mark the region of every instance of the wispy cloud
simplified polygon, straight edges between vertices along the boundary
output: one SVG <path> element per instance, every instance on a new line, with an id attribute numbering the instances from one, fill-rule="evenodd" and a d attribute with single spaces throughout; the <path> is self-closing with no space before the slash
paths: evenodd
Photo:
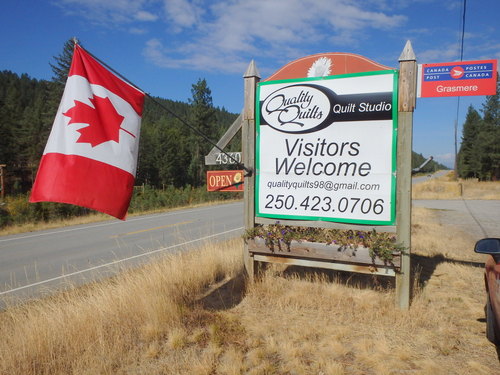
<path id="1" fill-rule="evenodd" d="M 446 48 L 437 48 L 429 49 L 419 52 L 417 56 L 419 62 L 426 63 L 431 63 L 453 61 L 457 61 L 460 55 L 459 48 L 458 44 L 456 45 L 449 46 Z"/>
<path id="2" fill-rule="evenodd" d="M 143 54 L 154 63 L 162 66 L 171 67 L 181 64 L 186 68 L 199 69 L 201 59 L 205 69 L 224 69 L 229 72 L 240 71 L 251 58 L 257 55 L 262 58 L 270 57 L 287 59 L 291 57 L 297 57 L 308 46 L 334 41 L 340 45 L 351 45 L 358 35 L 370 29 L 386 30 L 401 25 L 407 18 L 403 16 L 386 14 L 379 11 L 371 11 L 348 0 L 333 0 L 328 2 L 308 0 L 288 0 L 285 7 L 281 0 L 239 0 L 231 2 L 221 1 L 204 1 L 170 0 L 165 2 L 165 8 L 174 33 L 184 31 L 193 36 L 187 42 L 174 48 L 164 49 L 162 40 L 168 40 L 168 36 L 161 36 L 149 41 Z"/>
<path id="3" fill-rule="evenodd" d="M 158 16 L 149 12 L 143 10 L 139 10 L 134 15 L 136 20 L 141 21 L 156 21 L 158 18 Z"/>
<path id="4" fill-rule="evenodd" d="M 133 33 L 146 33 L 145 22 L 163 22 L 162 32 L 147 42 L 143 54 L 154 64 L 165 67 L 182 67 L 186 69 L 219 70 L 223 69 L 228 72 L 241 72 L 251 58 L 256 57 L 288 60 L 300 56 L 304 51 L 321 43 L 334 43 L 340 46 L 354 45 L 358 37 L 370 30 L 388 30 L 401 25 L 407 20 L 405 16 L 384 11 L 376 2 L 341 0 L 320 1 L 314 0 L 255 0 L 116 0 L 112 1 L 92 0 L 56 0 L 66 12 L 86 18 L 93 22 L 112 27 L 134 26 L 128 30 Z"/>
<path id="5" fill-rule="evenodd" d="M 67 14 L 81 17 L 93 23 L 112 28 L 118 25 L 126 24 L 138 21 L 145 22 L 156 21 L 158 18 L 154 13 L 147 10 L 148 0 L 115 0 L 111 1 L 99 0 L 54 0 L 53 4 L 60 7 Z"/>
<path id="6" fill-rule="evenodd" d="M 204 10 L 202 6 L 202 2 L 192 2 L 184 0 L 164 0 L 163 5 L 167 21 L 168 21 L 175 32 L 179 32 L 184 28 L 189 28 L 201 23 Z"/>

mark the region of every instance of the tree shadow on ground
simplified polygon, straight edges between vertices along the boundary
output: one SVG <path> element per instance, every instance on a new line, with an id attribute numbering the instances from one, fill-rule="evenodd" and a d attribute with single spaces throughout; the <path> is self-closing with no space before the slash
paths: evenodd
<path id="1" fill-rule="evenodd" d="M 394 289 L 396 285 L 395 277 L 357 273 L 351 272 L 299 266 L 288 266 L 285 270 L 278 272 L 284 277 L 298 277 L 304 280 L 322 279 L 332 282 L 336 282 L 363 289 L 381 290 Z M 247 278 L 245 274 L 241 273 L 232 278 L 223 280 L 215 285 L 211 286 L 197 301 L 203 308 L 211 310 L 227 310 L 233 308 L 243 300 L 246 288 Z M 431 278 L 439 264 L 444 263 L 449 263 L 462 265 L 479 268 L 484 268 L 484 263 L 479 262 L 450 259 L 442 255 L 426 256 L 412 253 L 411 258 L 412 275 L 411 279 L 413 284 L 417 282 L 419 286 L 423 287 Z M 264 272 L 269 268 L 270 264 L 266 263 L 259 263 L 259 272 Z M 414 285 L 411 285 L 411 291 L 415 290 Z"/>
<path id="2" fill-rule="evenodd" d="M 348 285 L 352 285 L 364 289 L 391 289 L 396 287 L 396 278 L 391 276 L 374 275 L 343 271 L 297 266 L 288 266 L 282 273 L 284 277 L 289 277 L 293 276 L 308 279 L 315 277 L 325 278 L 326 280 L 339 282 Z M 424 286 L 431 278 L 439 264 L 444 263 L 463 265 L 476 268 L 484 268 L 484 263 L 471 261 L 452 259 L 441 255 L 427 256 L 416 254 L 411 254 L 411 283 L 412 281 L 411 291 L 414 291 L 414 283 L 417 282 L 419 286 Z M 261 268 L 265 269 L 266 265 Z"/>
<path id="3" fill-rule="evenodd" d="M 246 280 L 245 274 L 241 273 L 233 277 L 226 279 L 209 288 L 197 301 L 204 309 L 211 310 L 216 310 L 220 311 L 224 310 L 228 310 L 236 306 L 244 299 Z"/>
<path id="4" fill-rule="evenodd" d="M 298 277 L 305 280 L 323 279 L 332 282 L 336 282 L 347 285 L 355 286 L 362 289 L 380 289 L 395 288 L 395 281 L 394 277 L 377 275 L 366 274 L 344 271 L 316 268 L 296 266 L 288 266 L 283 273 L 283 277 Z"/>
<path id="5" fill-rule="evenodd" d="M 441 254 L 439 254 L 432 256 L 427 256 L 416 254 L 411 254 L 411 258 L 412 272 L 413 275 L 418 274 L 418 279 L 419 285 L 425 285 L 430 279 L 435 272 L 436 268 L 443 263 L 447 263 L 472 267 L 477 268 L 484 268 L 484 262 L 479 262 L 463 260 L 448 258 Z"/>

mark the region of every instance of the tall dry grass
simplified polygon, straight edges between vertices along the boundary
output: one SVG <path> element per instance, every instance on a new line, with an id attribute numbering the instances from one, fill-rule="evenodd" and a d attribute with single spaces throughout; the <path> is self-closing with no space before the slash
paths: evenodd
<path id="1" fill-rule="evenodd" d="M 416 184 L 412 186 L 412 198 L 415 199 L 491 199 L 500 199 L 500 181 L 479 181 L 476 179 L 463 179 L 455 180 L 452 171 L 438 178 L 433 178 L 427 181 Z"/>
<path id="2" fill-rule="evenodd" d="M 136 271 L 126 272 L 111 280 L 59 295 L 53 298 L 10 309 L 0 315 L 0 374 L 10 374 L 319 374 L 339 375 L 354 374 L 500 374 L 495 348 L 485 338 L 482 256 L 472 253 L 473 240 L 464 233 L 454 232 L 439 223 L 433 211 L 417 208 L 414 212 L 412 238 L 413 243 L 414 295 L 410 309 L 404 312 L 395 307 L 394 286 L 391 279 L 296 268 L 270 267 L 259 281 L 247 286 L 245 292 L 237 282 L 225 280 L 242 272 L 241 240 L 218 245 L 208 245 L 197 251 L 169 257 Z"/>
<path id="3" fill-rule="evenodd" d="M 202 249 L 164 258 L 137 270 L 124 272 L 112 279 L 59 294 L 53 297 L 9 309 L 0 315 L 0 374 L 116 374 L 132 368 L 138 363 L 156 358 L 155 353 L 169 341 L 175 341 L 174 336 L 190 318 L 193 302 L 202 291 L 212 284 L 241 272 L 241 264 L 236 244 L 230 242 L 220 247 L 215 244 L 206 246 Z"/>

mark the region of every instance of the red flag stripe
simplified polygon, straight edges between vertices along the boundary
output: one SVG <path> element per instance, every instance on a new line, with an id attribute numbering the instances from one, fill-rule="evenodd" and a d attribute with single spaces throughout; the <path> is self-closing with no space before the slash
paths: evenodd
<path id="1" fill-rule="evenodd" d="M 91 56 L 91 55 L 78 45 L 76 45 L 70 70 L 69 76 L 76 75 L 84 77 L 92 84 L 96 84 L 104 87 L 108 90 L 119 96 L 130 103 L 139 116 L 142 116 L 143 105 L 144 101 L 144 93 L 121 79 L 105 68 Z"/>
<path id="2" fill-rule="evenodd" d="M 52 153 L 43 155 L 37 177 L 33 187 L 30 202 L 50 201 L 64 203 L 76 204 L 103 212 L 123 220 L 125 218 L 133 190 L 134 176 L 120 169 L 98 161 L 79 156 Z"/>

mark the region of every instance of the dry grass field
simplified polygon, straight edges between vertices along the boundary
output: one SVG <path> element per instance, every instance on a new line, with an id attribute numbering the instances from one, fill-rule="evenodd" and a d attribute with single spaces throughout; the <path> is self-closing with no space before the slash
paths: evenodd
<path id="1" fill-rule="evenodd" d="M 396 309 L 393 280 L 336 272 L 294 268 L 270 267 L 259 281 L 249 284 L 244 282 L 240 239 L 205 246 L 177 255 L 171 255 L 137 270 L 125 271 L 115 278 L 61 293 L 49 298 L 11 307 L 0 314 L 0 374 L 16 375 L 43 374 L 252 374 L 314 374 L 318 375 L 371 374 L 414 374 L 425 375 L 448 374 L 500 374 L 500 365 L 496 348 L 485 339 L 483 257 L 473 252 L 473 239 L 440 224 L 432 210 L 416 208 L 413 213 L 412 243 L 413 299 L 409 311 Z"/>
<path id="2" fill-rule="evenodd" d="M 478 182 L 477 179 L 455 180 L 453 170 L 441 177 L 430 179 L 427 181 L 414 185 L 412 189 L 412 198 L 417 199 L 500 199 L 500 182 L 496 181 L 488 182 Z"/>

